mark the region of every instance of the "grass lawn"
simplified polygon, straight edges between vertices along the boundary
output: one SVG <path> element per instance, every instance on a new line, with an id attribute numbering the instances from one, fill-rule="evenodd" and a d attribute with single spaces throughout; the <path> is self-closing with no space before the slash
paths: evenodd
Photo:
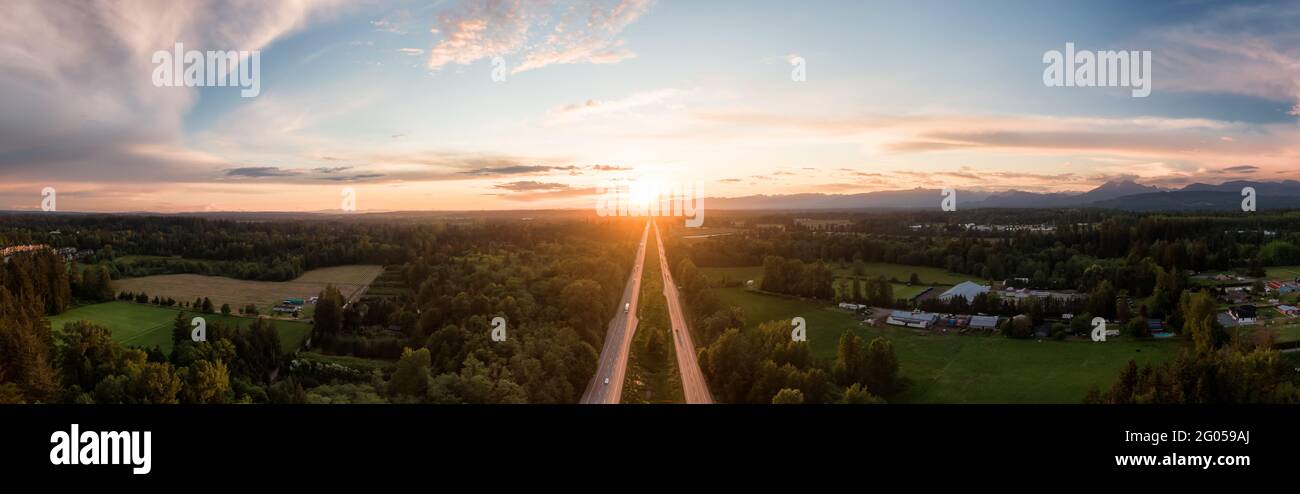
<path id="1" fill-rule="evenodd" d="M 895 284 L 895 295 L 901 293 L 898 288 L 911 289 L 905 285 L 913 272 L 918 275 L 923 285 L 953 285 L 966 281 L 983 282 L 976 277 L 962 274 L 949 273 L 945 270 L 931 267 L 884 263 L 864 263 L 864 274 L 858 278 L 872 278 L 883 275 L 886 279 L 896 279 L 901 282 Z M 742 283 L 747 280 L 754 280 L 756 284 L 761 284 L 763 273 L 763 266 L 748 266 L 746 267 L 714 267 L 700 268 L 701 272 L 717 279 L 724 278 Z M 837 279 L 852 277 L 852 265 L 841 265 L 833 268 Z"/>
<path id="2" fill-rule="evenodd" d="M 983 282 L 978 277 L 962 274 L 950 273 L 943 269 L 925 266 L 919 266 L 873 262 L 864 264 L 864 272 L 862 276 L 869 277 L 883 276 L 887 279 L 895 279 L 902 282 L 908 282 L 912 273 L 916 273 L 919 277 L 922 284 L 954 285 L 966 281 Z M 839 266 L 835 271 L 836 276 L 841 277 L 852 276 L 852 264 Z"/>
<path id="3" fill-rule="evenodd" d="M 892 290 L 894 299 L 911 299 L 931 287 L 927 285 L 916 285 L 910 286 L 905 283 L 890 283 Z M 865 293 L 864 281 L 847 278 L 836 278 L 833 284 L 834 290 L 838 295 L 840 291 L 840 284 L 855 281 L 862 286 L 862 293 Z M 947 289 L 946 285 L 934 288 L 940 292 L 940 293 Z M 849 293 L 844 296 L 849 296 Z"/>
<path id="4" fill-rule="evenodd" d="M 1105 342 L 1014 340 L 996 336 L 931 335 L 909 329 L 865 326 L 852 319 L 849 313 L 814 302 L 749 292 L 739 288 L 716 289 L 722 301 L 742 307 L 750 328 L 770 320 L 788 320 L 796 315 L 806 318 L 809 344 L 814 355 L 833 360 L 840 333 L 849 328 L 865 339 L 883 336 L 893 341 L 899 359 L 901 375 L 908 381 L 908 388 L 890 400 L 901 403 L 1079 403 L 1091 386 L 1108 387 L 1131 358 L 1141 364 L 1172 359 L 1181 343 L 1175 340 L 1134 341 L 1121 339 Z"/>
<path id="5" fill-rule="evenodd" d="M 359 370 L 365 372 L 370 372 L 376 369 L 386 372 L 390 371 L 396 366 L 396 360 L 391 360 L 335 355 L 327 355 L 316 352 L 300 352 L 295 357 L 299 359 L 316 362 L 335 364 Z"/>
<path id="6" fill-rule="evenodd" d="M 1277 266 L 1266 268 L 1266 274 L 1268 279 L 1288 279 L 1293 280 L 1300 276 L 1300 266 Z"/>
<path id="7" fill-rule="evenodd" d="M 127 302 L 115 301 L 79 307 L 49 318 L 52 330 L 58 331 L 68 322 L 87 320 L 110 329 L 114 339 L 123 345 L 145 347 L 160 346 L 164 352 L 169 352 L 172 346 L 171 327 L 179 309 Z M 273 320 L 281 341 L 282 349 L 286 352 L 299 347 L 311 332 L 309 323 L 283 320 Z M 200 315 L 211 325 L 218 322 L 228 325 L 235 324 L 246 327 L 252 323 L 252 319 L 218 314 L 197 314 L 187 312 L 187 318 Z"/>

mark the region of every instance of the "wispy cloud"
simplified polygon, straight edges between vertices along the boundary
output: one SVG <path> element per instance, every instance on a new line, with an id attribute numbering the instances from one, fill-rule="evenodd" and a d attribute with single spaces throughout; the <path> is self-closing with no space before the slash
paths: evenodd
<path id="1" fill-rule="evenodd" d="M 583 63 L 598 64 L 614 63 L 635 56 L 623 44 L 619 36 L 625 28 L 646 13 L 653 4 L 652 0 L 591 1 L 560 8 L 550 1 L 498 0 L 473 1 L 439 14 L 437 26 L 431 31 L 441 39 L 429 50 L 428 68 L 436 70 L 450 64 L 465 65 L 497 56 L 517 58 L 510 71 L 518 73 L 551 65 Z"/>

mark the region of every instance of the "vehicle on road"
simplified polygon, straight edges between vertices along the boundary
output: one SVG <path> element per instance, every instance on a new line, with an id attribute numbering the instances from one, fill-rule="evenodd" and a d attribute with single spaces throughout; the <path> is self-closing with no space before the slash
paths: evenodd
<path id="1" fill-rule="evenodd" d="M 630 303 L 625 303 L 625 313 L 631 312 L 630 311 Z"/>
<path id="2" fill-rule="evenodd" d="M 609 379 L 608 377 L 604 379 L 604 384 L 607 385 L 610 383 Z"/>

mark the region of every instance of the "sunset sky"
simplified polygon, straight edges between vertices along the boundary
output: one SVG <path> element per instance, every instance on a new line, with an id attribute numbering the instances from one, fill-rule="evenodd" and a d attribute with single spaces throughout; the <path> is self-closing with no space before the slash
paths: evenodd
<path id="1" fill-rule="evenodd" d="M 679 0 L 343 2 L 302 0 L 209 2 L 119 1 L 89 3 L 9 0 L 0 9 L 0 209 L 39 210 L 42 187 L 56 187 L 60 211 L 323 211 L 339 208 L 341 189 L 352 187 L 360 210 L 454 210 L 592 207 L 592 189 L 624 180 L 699 181 L 711 197 L 809 192 L 846 193 L 925 187 L 1082 191 L 1119 177 L 1170 188 L 1198 181 L 1300 179 L 1300 5 L 1246 2 L 1071 2 L 693 1 Z M 1151 50 L 1154 62 L 1152 94 L 1134 99 L 1127 88 L 1062 88 L 1043 85 L 1043 54 L 1071 42 L 1085 50 Z M 179 42 L 195 50 L 261 50 L 261 95 L 242 99 L 237 88 L 154 87 L 151 56 Z M 806 61 L 806 82 L 792 81 L 792 58 Z M 505 60 L 506 81 L 493 82 L 493 56 Z"/>

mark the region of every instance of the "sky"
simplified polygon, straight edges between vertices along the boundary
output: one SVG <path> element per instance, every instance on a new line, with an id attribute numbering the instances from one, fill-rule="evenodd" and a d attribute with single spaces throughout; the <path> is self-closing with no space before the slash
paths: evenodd
<path id="1" fill-rule="evenodd" d="M 43 188 L 54 187 L 59 211 L 337 211 L 346 187 L 360 211 L 591 208 L 598 188 L 627 183 L 700 184 L 708 197 L 804 193 L 854 193 L 919 187 L 1080 192 L 1114 179 L 1172 188 L 1195 182 L 1300 179 L 1300 5 L 1294 2 L 788 1 L 737 0 L 443 1 L 234 0 L 65 2 L 9 0 L 0 11 L 0 210 L 40 210 Z M 1045 54 L 1071 43 L 1079 50 L 1151 52 L 1151 95 L 1134 98 L 1129 87 L 1050 87 L 1044 83 Z M 187 50 L 258 51 L 260 67 L 258 96 L 242 98 L 240 88 L 157 86 L 155 52 L 172 50 L 178 42 Z"/>

